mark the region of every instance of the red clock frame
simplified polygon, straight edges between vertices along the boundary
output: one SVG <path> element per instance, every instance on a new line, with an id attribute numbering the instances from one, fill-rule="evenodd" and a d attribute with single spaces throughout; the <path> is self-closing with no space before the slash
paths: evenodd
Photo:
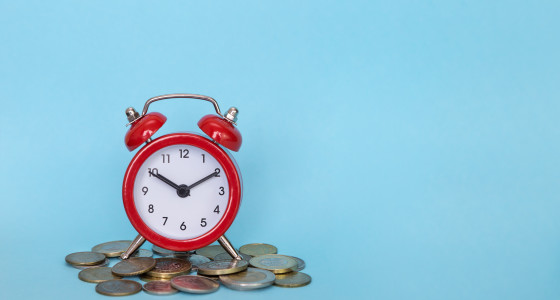
<path id="1" fill-rule="evenodd" d="M 155 245 L 171 250 L 178 251 L 187 251 L 201 248 L 210 244 L 215 241 L 226 232 L 231 225 L 236 216 L 241 203 L 242 193 L 242 185 L 240 173 L 234 160 L 227 152 L 215 143 L 204 137 L 197 134 L 189 133 L 174 133 L 159 137 L 148 144 L 137 152 L 130 163 L 125 174 L 123 184 L 123 202 L 126 213 L 130 221 L 139 234 Z M 140 168 L 147 158 L 162 148 L 177 144 L 184 144 L 194 146 L 204 150 L 214 157 L 222 167 L 229 183 L 229 198 L 227 207 L 222 217 L 214 227 L 203 235 L 192 239 L 184 240 L 171 239 L 163 236 L 157 233 L 148 227 L 141 218 L 136 208 L 133 192 L 135 180 L 138 172 Z"/>

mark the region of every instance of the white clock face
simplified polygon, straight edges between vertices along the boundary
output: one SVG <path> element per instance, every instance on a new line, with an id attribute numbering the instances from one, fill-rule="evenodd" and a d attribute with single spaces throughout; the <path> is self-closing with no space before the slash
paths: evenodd
<path id="1" fill-rule="evenodd" d="M 173 145 L 161 149 L 152 154 L 142 165 L 137 174 L 134 185 L 134 199 L 136 208 L 141 218 L 147 226 L 157 233 L 168 238 L 180 240 L 192 239 L 202 235 L 211 230 L 222 217 L 228 204 L 229 194 L 229 187 L 227 179 L 222 167 L 215 158 L 205 151 L 197 147 L 189 145 Z"/>

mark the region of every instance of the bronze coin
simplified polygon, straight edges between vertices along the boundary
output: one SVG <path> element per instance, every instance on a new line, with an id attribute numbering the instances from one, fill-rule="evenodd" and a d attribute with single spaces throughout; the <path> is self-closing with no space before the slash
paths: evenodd
<path id="1" fill-rule="evenodd" d="M 219 287 L 219 283 L 213 280 L 199 276 L 193 275 L 181 275 L 183 276 L 174 277 L 171 281 L 171 286 L 179 290 L 184 292 L 201 294 L 205 293 L 209 293 L 217 291 Z"/>
<path id="2" fill-rule="evenodd" d="M 179 258 L 165 257 L 163 258 L 156 258 L 156 264 L 154 268 L 147 272 L 146 276 L 156 277 L 160 277 L 167 278 L 172 277 L 190 272 L 191 268 L 191 264 L 189 261 Z"/>
<path id="3" fill-rule="evenodd" d="M 172 287 L 169 281 L 161 280 L 157 280 L 159 281 L 152 281 L 148 282 L 143 285 L 143 290 L 147 293 L 157 295 L 167 295 L 174 294 L 178 292 L 178 290 Z"/>

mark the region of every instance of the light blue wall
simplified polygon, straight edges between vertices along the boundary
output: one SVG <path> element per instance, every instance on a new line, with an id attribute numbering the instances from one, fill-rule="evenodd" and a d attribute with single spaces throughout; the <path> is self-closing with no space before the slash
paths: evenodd
<path id="1" fill-rule="evenodd" d="M 245 192 L 241 210 L 227 235 L 237 246 L 254 241 L 276 244 L 281 253 L 305 258 L 314 283 L 302 289 L 273 288 L 256 292 L 221 291 L 201 298 L 255 299 L 306 299 L 347 297 L 369 299 L 556 299 L 560 298 L 559 146 L 559 7 L 556 1 L 19 1 L 0 1 L 0 166 L 0 252 L 4 271 L 0 272 L 0 299 L 84 299 L 103 298 L 94 292 L 94 285 L 78 281 L 77 270 L 64 265 L 64 255 L 107 241 L 135 237 L 121 203 L 122 176 L 132 156 L 123 145 L 126 106 L 140 108 L 148 97 L 173 92 L 201 93 L 215 97 L 224 109 L 234 105 L 240 108 L 239 125 L 245 143 L 235 156 L 243 173 Z M 185 103 L 180 101 L 154 104 L 151 109 L 165 114 L 169 120 L 160 132 L 197 131 L 196 121 L 213 110 L 208 103 Z M 153 298 L 144 293 L 135 298 Z"/>

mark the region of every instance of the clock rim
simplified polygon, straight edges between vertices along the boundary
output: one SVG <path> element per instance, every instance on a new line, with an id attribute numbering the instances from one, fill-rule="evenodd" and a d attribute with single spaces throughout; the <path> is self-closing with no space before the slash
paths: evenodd
<path id="1" fill-rule="evenodd" d="M 125 173 L 123 183 L 122 194 L 125 211 L 131 223 L 138 233 L 151 243 L 163 248 L 175 251 L 188 251 L 201 248 L 214 242 L 228 230 L 236 216 L 240 206 L 242 195 L 242 185 L 240 173 L 237 164 L 231 155 L 224 149 L 207 138 L 195 133 L 172 133 L 157 138 L 139 150 L 132 159 Z M 157 151 L 165 147 L 179 144 L 185 144 L 197 147 L 205 151 L 214 157 L 222 167 L 226 176 L 229 186 L 229 195 L 228 204 L 222 217 L 215 226 L 203 235 L 190 239 L 180 240 L 168 238 L 161 235 L 152 230 L 141 218 L 136 208 L 133 192 L 135 180 L 138 172 L 145 160 Z"/>

